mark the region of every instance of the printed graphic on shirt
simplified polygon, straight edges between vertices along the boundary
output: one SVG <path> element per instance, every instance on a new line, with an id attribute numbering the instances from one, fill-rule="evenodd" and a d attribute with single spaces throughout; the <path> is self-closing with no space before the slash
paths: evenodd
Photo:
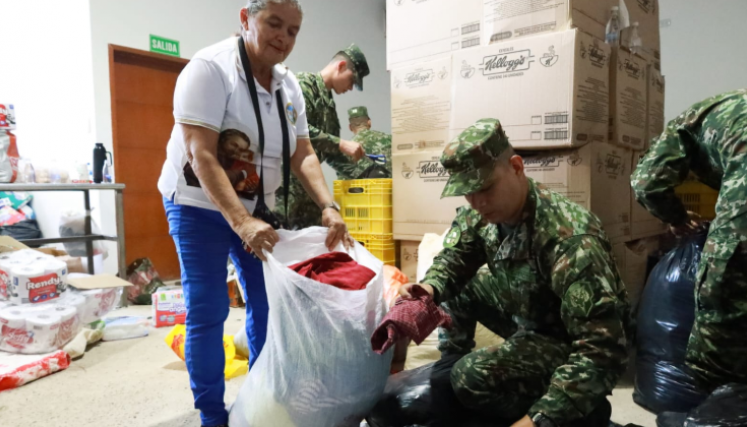
<path id="1" fill-rule="evenodd" d="M 253 200 L 258 193 L 259 177 L 256 166 L 254 162 L 254 153 L 250 150 L 251 142 L 249 138 L 244 132 L 234 129 L 229 129 L 220 133 L 218 144 L 217 158 L 228 177 L 234 190 L 240 198 Z M 184 174 L 187 185 L 193 187 L 202 187 L 189 162 L 184 167 Z"/>

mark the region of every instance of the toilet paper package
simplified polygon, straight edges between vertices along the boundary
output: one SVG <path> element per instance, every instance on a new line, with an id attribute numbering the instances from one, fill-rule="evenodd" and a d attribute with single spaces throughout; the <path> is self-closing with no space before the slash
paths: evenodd
<path id="1" fill-rule="evenodd" d="M 7 300 L 16 305 L 31 303 L 32 304 L 48 302 L 57 299 L 67 287 L 67 279 L 68 273 L 66 263 L 60 261 L 49 255 L 29 249 L 18 250 L 18 251 L 3 253 L 0 257 L 0 300 Z"/>
<path id="2" fill-rule="evenodd" d="M 45 303 L 27 303 L 15 305 L 10 302 L 0 302 L 0 351 L 25 354 L 43 354 L 62 348 L 76 336 L 84 325 L 99 320 L 114 309 L 121 294 L 121 288 L 87 290 L 81 292 L 71 289 L 61 293 L 60 297 Z M 23 281 L 18 273 L 19 283 L 32 283 Z"/>
<path id="3" fill-rule="evenodd" d="M 61 316 L 51 310 L 32 314 L 26 317 L 26 329 L 29 340 L 29 342 L 25 349 L 20 353 L 31 354 L 39 354 L 52 352 L 57 349 L 58 338 L 61 322 Z"/>

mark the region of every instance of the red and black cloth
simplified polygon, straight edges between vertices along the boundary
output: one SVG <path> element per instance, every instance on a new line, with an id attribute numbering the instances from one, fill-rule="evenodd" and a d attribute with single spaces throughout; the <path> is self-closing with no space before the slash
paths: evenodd
<path id="1" fill-rule="evenodd" d="M 379 354 L 385 353 L 399 339 L 405 336 L 411 338 L 418 345 L 440 325 L 448 329 L 452 326 L 450 316 L 437 306 L 430 295 L 421 286 L 414 286 L 410 289 L 411 299 L 399 298 L 395 304 L 374 332 L 371 338 L 372 349 Z"/>

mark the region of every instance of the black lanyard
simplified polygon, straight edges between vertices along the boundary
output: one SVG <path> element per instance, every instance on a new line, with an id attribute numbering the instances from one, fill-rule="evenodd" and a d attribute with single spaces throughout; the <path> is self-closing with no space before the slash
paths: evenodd
<path id="1" fill-rule="evenodd" d="M 283 187 L 285 210 L 285 225 L 278 219 L 267 206 L 265 202 L 263 161 L 264 153 L 265 138 L 258 97 L 255 81 L 251 68 L 251 64 L 245 48 L 243 37 L 238 37 L 239 53 L 244 70 L 257 121 L 259 138 L 260 170 L 259 193 L 253 216 L 266 222 L 277 229 L 287 226 L 289 189 L 290 169 L 290 145 L 287 121 L 281 92 L 278 88 L 276 92 L 277 105 L 281 123 L 283 142 L 282 163 L 283 175 Z"/>

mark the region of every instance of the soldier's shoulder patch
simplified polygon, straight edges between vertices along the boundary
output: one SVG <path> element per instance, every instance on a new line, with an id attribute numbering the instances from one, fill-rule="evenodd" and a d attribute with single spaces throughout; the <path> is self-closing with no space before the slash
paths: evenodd
<path id="1" fill-rule="evenodd" d="M 461 238 L 461 231 L 459 227 L 452 227 L 444 239 L 444 247 L 448 248 L 452 248 L 456 246 L 459 242 Z"/>

